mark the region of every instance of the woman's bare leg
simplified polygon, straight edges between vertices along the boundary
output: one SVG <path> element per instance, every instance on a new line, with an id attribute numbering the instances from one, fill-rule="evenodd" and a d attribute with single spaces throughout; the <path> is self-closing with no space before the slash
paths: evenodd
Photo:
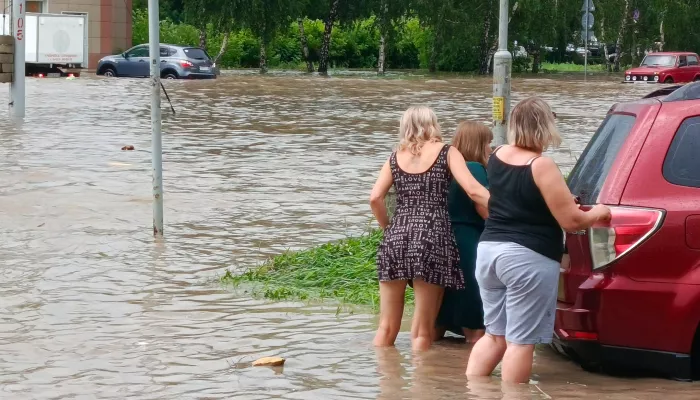
<path id="1" fill-rule="evenodd" d="M 433 342 L 439 340 L 443 338 L 446 332 L 446 329 L 442 327 L 436 326 L 433 333 L 433 339 L 432 337 Z M 437 299 L 435 313 L 436 319 L 439 314 L 442 304 L 444 297 L 444 288 L 440 293 Z"/>
<path id="2" fill-rule="evenodd" d="M 503 357 L 503 363 L 501 368 L 502 374 L 502 379 L 504 383 L 525 383 L 529 382 L 532 370 L 535 345 L 520 345 L 511 343 L 507 343 L 507 349 Z"/>
<path id="3" fill-rule="evenodd" d="M 485 335 L 485 330 L 481 329 L 476 329 L 463 328 L 462 330 L 465 338 L 465 342 L 469 344 L 474 344 Z"/>
<path id="4" fill-rule="evenodd" d="M 471 352 L 466 372 L 466 376 L 490 376 L 498 364 L 504 356 L 507 346 L 504 336 L 497 336 L 485 334 L 474 346 Z"/>
<path id="5" fill-rule="evenodd" d="M 373 344 L 378 347 L 384 347 L 393 346 L 400 329 L 403 315 L 406 281 L 389 281 L 387 282 L 380 282 L 380 320 L 378 329 Z"/>
<path id="6" fill-rule="evenodd" d="M 412 343 L 412 347 L 414 351 L 423 351 L 429 349 L 433 341 L 435 334 L 435 326 L 438 310 L 436 306 L 437 301 L 444 289 L 440 286 L 427 283 L 419 279 L 413 280 L 415 295 L 415 308 L 411 331 Z"/>

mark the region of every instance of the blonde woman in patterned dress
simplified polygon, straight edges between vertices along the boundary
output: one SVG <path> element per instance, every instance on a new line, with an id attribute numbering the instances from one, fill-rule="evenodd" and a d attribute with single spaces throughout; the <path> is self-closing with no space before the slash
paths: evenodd
<path id="1" fill-rule="evenodd" d="M 459 265 L 459 255 L 451 228 L 447 206 L 447 196 L 452 178 L 456 180 L 478 207 L 487 209 L 489 193 L 471 174 L 461 153 L 456 149 L 443 143 L 439 124 L 433 111 L 427 107 L 411 107 L 404 114 L 400 123 L 398 148 L 383 166 L 373 189 L 370 200 L 373 213 L 384 232 L 384 238 L 378 249 L 377 266 L 380 285 L 380 320 L 374 343 L 377 347 L 393 346 L 399 331 L 403 314 L 405 290 L 408 282 L 412 280 L 415 293 L 415 308 L 411 331 L 412 345 L 413 350 L 420 351 L 428 349 L 433 342 L 435 321 L 444 288 L 464 289 L 464 278 Z M 390 222 L 384 200 L 387 193 L 394 184 L 397 196 L 396 212 Z"/>

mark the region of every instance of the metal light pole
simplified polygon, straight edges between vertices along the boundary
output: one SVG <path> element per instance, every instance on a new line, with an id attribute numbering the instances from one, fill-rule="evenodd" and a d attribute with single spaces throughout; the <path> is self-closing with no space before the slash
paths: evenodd
<path id="1" fill-rule="evenodd" d="M 159 20 L 159 0 L 148 0 L 149 27 L 149 42 L 151 82 L 151 116 L 152 138 L 152 164 L 153 174 L 152 178 L 153 194 L 153 226 L 154 236 L 163 236 L 163 191 L 162 168 L 162 136 L 161 127 L 160 68 Z"/>
<path id="2" fill-rule="evenodd" d="M 494 145 L 498 146 L 507 143 L 507 131 L 510 108 L 511 92 L 511 79 L 512 55 L 508 50 L 509 0 L 500 0 L 499 25 L 499 45 L 498 50 L 494 56 L 493 97 L 493 123 Z"/>
<path id="3" fill-rule="evenodd" d="M 585 36 L 584 57 L 584 81 L 587 81 L 587 76 L 588 56 L 588 41 L 589 23 L 589 19 L 590 13 L 586 10 L 585 17 Z"/>
<path id="4" fill-rule="evenodd" d="M 591 12 L 595 11 L 595 7 L 592 0 L 584 0 L 582 8 L 583 13 L 582 22 L 581 20 L 583 30 L 582 34 L 584 38 L 584 80 L 587 81 L 588 53 L 589 44 L 589 40 L 591 36 L 591 29 L 594 23 L 594 18 Z"/>
<path id="5" fill-rule="evenodd" d="M 10 89 L 10 100 L 12 115 L 16 118 L 23 118 L 25 114 L 25 69 L 26 55 L 25 51 L 26 43 L 26 7 L 25 0 L 12 0 L 12 30 L 14 38 L 14 55 L 13 76 Z"/>

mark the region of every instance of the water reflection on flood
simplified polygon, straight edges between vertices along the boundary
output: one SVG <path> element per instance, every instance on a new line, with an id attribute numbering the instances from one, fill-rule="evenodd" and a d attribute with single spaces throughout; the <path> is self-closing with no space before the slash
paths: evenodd
<path id="1" fill-rule="evenodd" d="M 155 244 L 151 236 L 151 183 L 148 83 L 144 80 L 28 80 L 27 118 L 23 124 L 13 124 L 3 115 L 0 123 L 0 399 L 167 399 L 186 398 L 297 399 L 398 398 L 551 399 L 657 399 L 672 393 L 674 399 L 689 398 L 700 386 L 653 379 L 633 380 L 589 374 L 545 349 L 537 354 L 535 384 L 503 389 L 499 382 L 467 382 L 463 374 L 469 350 L 449 341 L 418 357 L 411 356 L 407 334 L 402 334 L 395 350 L 374 350 L 370 345 L 376 317 L 363 311 L 337 314 L 334 306 L 266 302 L 221 288 L 213 281 L 225 268 L 249 266 L 285 249 L 306 247 L 362 231 L 370 215 L 366 199 L 376 174 L 394 144 L 398 117 L 408 105 L 420 103 L 434 107 L 448 134 L 461 118 L 489 121 L 491 84 L 488 79 L 412 77 L 377 80 L 367 73 L 325 79 L 292 73 L 263 77 L 250 73 L 233 73 L 213 82 L 166 82 L 179 115 L 164 114 L 164 137 L 166 240 Z M 612 103 L 648 93 L 650 86 L 626 86 L 607 80 L 515 79 L 515 100 L 536 93 L 552 103 L 565 139 L 564 147 L 552 154 L 567 170 Z M 283 369 L 251 368 L 251 360 L 270 354 L 289 358 Z M 0 90 L 0 102 L 7 102 L 7 86 Z M 124 145 L 135 145 L 135 152 L 119 151 Z"/>

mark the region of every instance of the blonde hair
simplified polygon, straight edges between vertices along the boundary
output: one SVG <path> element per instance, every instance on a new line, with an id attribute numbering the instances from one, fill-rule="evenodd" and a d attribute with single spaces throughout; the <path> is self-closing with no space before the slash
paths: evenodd
<path id="1" fill-rule="evenodd" d="M 422 148 L 425 143 L 442 142 L 442 137 L 439 124 L 436 115 L 429 107 L 421 106 L 415 106 L 409 108 L 403 115 L 400 122 L 398 151 L 407 150 L 414 155 L 420 154 Z"/>
<path id="2" fill-rule="evenodd" d="M 540 153 L 548 149 L 550 146 L 557 147 L 561 144 L 562 139 L 555 125 L 554 115 L 547 103 L 538 97 L 530 97 L 518 103 L 514 108 L 511 115 L 508 132 L 508 140 L 509 144 L 528 150 Z"/>
<path id="3" fill-rule="evenodd" d="M 483 165 L 487 165 L 488 155 L 486 148 L 493 139 L 493 132 L 484 124 L 471 121 L 460 122 L 453 139 L 452 144 L 464 157 L 466 161 L 471 161 L 478 162 Z"/>

